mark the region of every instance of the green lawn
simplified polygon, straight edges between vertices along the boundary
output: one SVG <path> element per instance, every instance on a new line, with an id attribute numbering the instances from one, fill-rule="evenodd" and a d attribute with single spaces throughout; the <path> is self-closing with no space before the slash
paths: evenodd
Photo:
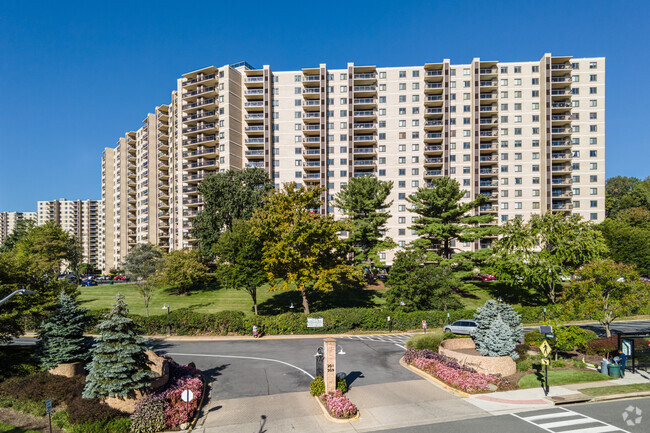
<path id="1" fill-rule="evenodd" d="M 596 372 L 576 370 L 552 370 L 548 372 L 548 378 L 549 386 L 596 381 L 610 380 L 611 378 L 605 375 Z M 528 388 L 541 387 L 544 379 L 543 369 L 540 373 L 535 373 L 527 375 L 521 378 L 519 382 L 519 388 L 523 389 Z"/>
<path id="2" fill-rule="evenodd" d="M 167 314 L 166 310 L 161 309 L 164 304 L 168 304 L 172 311 L 183 308 L 189 308 L 196 312 L 211 313 L 227 310 L 243 311 L 247 314 L 253 314 L 253 302 L 248 292 L 221 288 L 198 291 L 194 291 L 186 295 L 175 295 L 164 289 L 156 289 L 149 303 L 149 315 Z M 94 310 L 105 308 L 110 308 L 113 298 L 118 292 L 123 294 L 128 305 L 130 312 L 134 314 L 144 315 L 145 311 L 143 298 L 135 284 L 120 284 L 118 285 L 103 285 L 78 288 L 80 292 L 79 300 L 82 307 Z M 383 303 L 380 291 L 372 290 L 351 290 L 336 292 L 312 292 L 309 297 L 310 307 L 313 311 L 321 311 L 332 308 L 345 307 L 372 307 Z M 295 311 L 302 311 L 302 303 L 300 294 L 297 290 L 268 292 L 269 285 L 264 285 L 257 292 L 258 311 L 262 314 L 278 314 L 291 311 L 289 306 L 293 303 Z"/>
<path id="3" fill-rule="evenodd" d="M 640 384 L 622 385 L 610 386 L 596 387 L 580 389 L 580 392 L 584 393 L 591 396 L 599 396 L 613 394 L 628 393 L 646 391 L 650 391 L 650 383 L 644 383 Z"/>
<path id="4" fill-rule="evenodd" d="M 34 430 L 28 430 L 5 423 L 1 422 L 0 423 L 0 433 L 40 433 Z"/>

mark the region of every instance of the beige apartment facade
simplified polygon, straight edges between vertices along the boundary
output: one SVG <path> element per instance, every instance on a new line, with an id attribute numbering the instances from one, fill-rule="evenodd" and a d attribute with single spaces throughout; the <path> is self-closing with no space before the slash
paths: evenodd
<path id="1" fill-rule="evenodd" d="M 73 200 L 61 199 L 49 201 L 37 201 L 37 224 L 42 225 L 50 221 L 56 222 L 64 231 L 78 239 L 83 250 L 84 262 L 91 264 L 99 269 L 103 269 L 102 239 L 103 225 L 103 202 L 95 200 Z"/>
<path id="2" fill-rule="evenodd" d="M 190 72 L 178 80 L 169 105 L 157 107 L 141 129 L 122 138 L 115 149 L 106 149 L 103 164 L 113 171 L 102 176 L 106 202 L 107 246 L 111 226 L 114 261 L 124 256 L 135 242 L 150 242 L 175 250 L 193 245 L 190 229 L 194 217 L 203 208 L 198 186 L 207 175 L 232 168 L 259 167 L 265 169 L 278 187 L 287 182 L 324 187 L 322 212 L 340 215 L 330 202 L 351 177 L 372 176 L 394 183 L 387 234 L 403 248 L 416 238 L 410 227 L 414 217 L 405 198 L 438 177 L 449 176 L 459 181 L 468 201 L 482 193 L 489 201 L 477 212 L 493 214 L 497 223 L 547 212 L 574 214 L 598 223 L 605 218 L 605 59 L 561 57 L 545 54 L 539 61 L 504 62 L 475 59 L 466 64 L 451 64 L 450 60 L 410 67 L 357 66 L 350 62 L 346 68 L 330 69 L 324 64 L 296 71 L 272 71 L 269 65 L 257 70 L 244 62 Z M 135 197 L 124 193 L 127 184 L 124 167 L 136 183 Z M 144 128 L 155 129 L 156 136 L 148 135 L 148 151 L 142 151 Z M 484 244 L 460 245 L 455 247 L 472 249 L 490 246 L 488 240 Z M 129 135 L 133 134 L 133 153 L 124 152 Z M 391 263 L 391 251 L 383 257 Z"/>
<path id="3" fill-rule="evenodd" d="M 35 224 L 37 220 L 37 212 L 0 212 L 0 245 L 2 245 L 7 237 L 13 233 L 17 226 L 20 221 L 27 220 L 32 220 Z"/>

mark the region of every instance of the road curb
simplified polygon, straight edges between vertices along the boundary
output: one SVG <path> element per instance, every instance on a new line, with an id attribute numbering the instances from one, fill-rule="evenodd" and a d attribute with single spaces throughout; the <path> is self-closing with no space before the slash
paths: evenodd
<path id="1" fill-rule="evenodd" d="M 589 401 L 593 402 L 598 402 L 623 399 L 632 398 L 650 397 L 650 391 L 641 391 L 639 392 L 627 393 L 613 394 L 594 397 Z"/>
<path id="2" fill-rule="evenodd" d="M 415 373 L 431 383 L 440 387 L 448 391 L 459 395 L 465 398 L 470 398 L 471 394 L 456 389 L 434 377 L 420 370 L 405 363 L 401 357 L 399 363 L 405 368 Z"/>
<path id="3" fill-rule="evenodd" d="M 195 427 L 197 422 L 198 422 L 200 412 L 204 402 L 207 389 L 207 380 L 205 376 L 201 370 L 201 376 L 203 380 L 203 387 L 202 396 L 200 401 L 197 407 L 196 413 L 188 429 L 188 433 L 191 433 Z"/>
<path id="4" fill-rule="evenodd" d="M 349 423 L 358 420 L 360 417 L 360 411 L 357 407 L 357 413 L 354 417 L 345 419 L 336 418 L 331 415 L 327 409 L 318 396 L 314 396 L 325 416 L 329 421 L 337 423 Z"/>

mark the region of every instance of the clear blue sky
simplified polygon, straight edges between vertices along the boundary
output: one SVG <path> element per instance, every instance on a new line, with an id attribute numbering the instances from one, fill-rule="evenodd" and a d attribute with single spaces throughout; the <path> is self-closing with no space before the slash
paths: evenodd
<path id="1" fill-rule="evenodd" d="M 78 2 L 5 0 L 0 7 L 0 211 L 34 211 L 38 200 L 100 198 L 101 181 L 100 164 L 103 147 L 113 147 L 124 132 L 139 128 L 146 114 L 169 99 L 177 78 L 182 74 L 208 65 L 218 66 L 244 60 L 255 66 L 270 65 L 275 70 L 291 70 L 326 62 L 331 67 L 344 67 L 348 61 L 381 66 L 418 65 L 450 58 L 452 62 L 469 62 L 475 56 L 486 60 L 521 61 L 537 60 L 546 52 L 577 57 L 606 56 L 606 115 L 607 177 L 622 175 L 644 177 L 650 175 L 650 143 L 647 132 L 650 122 L 650 31 L 650 1 L 640 1 L 432 1 L 324 2 L 320 1 L 274 2 L 234 1 Z"/>

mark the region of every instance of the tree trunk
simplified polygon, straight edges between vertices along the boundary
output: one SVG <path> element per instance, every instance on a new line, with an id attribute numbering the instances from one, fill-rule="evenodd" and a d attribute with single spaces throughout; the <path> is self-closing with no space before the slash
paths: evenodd
<path id="1" fill-rule="evenodd" d="M 302 302 L 305 316 L 310 314 L 309 307 L 306 290 L 304 286 L 301 288 Z"/>
<path id="2" fill-rule="evenodd" d="M 256 297 L 256 292 L 255 292 L 251 293 L 251 294 L 254 305 L 254 314 L 257 315 L 258 315 L 258 311 Z"/>
<path id="3" fill-rule="evenodd" d="M 611 337 L 610 323 L 604 323 L 605 333 L 606 331 L 606 337 Z"/>

